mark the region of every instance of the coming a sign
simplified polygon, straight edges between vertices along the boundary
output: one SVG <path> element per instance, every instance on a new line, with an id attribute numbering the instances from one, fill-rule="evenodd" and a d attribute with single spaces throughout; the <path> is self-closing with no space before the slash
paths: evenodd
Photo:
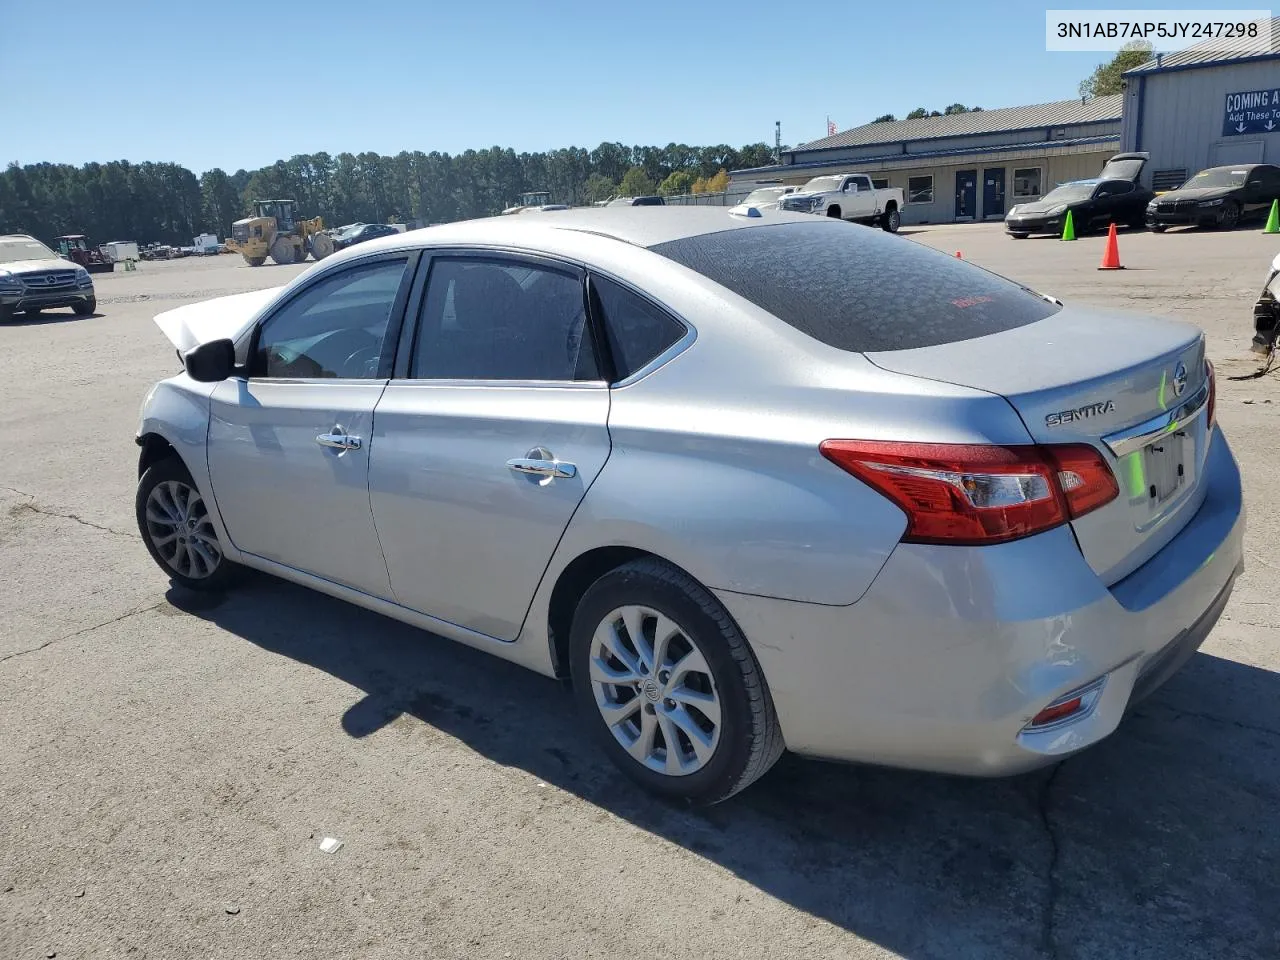
<path id="1" fill-rule="evenodd" d="M 1268 133 L 1280 130 L 1280 89 L 1272 89 L 1231 93 L 1226 96 L 1223 125 L 1223 136 Z"/>

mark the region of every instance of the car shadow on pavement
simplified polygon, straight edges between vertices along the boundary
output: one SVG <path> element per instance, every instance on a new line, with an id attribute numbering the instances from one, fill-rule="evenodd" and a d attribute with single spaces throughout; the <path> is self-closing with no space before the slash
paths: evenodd
<path id="1" fill-rule="evenodd" d="M 562 684 L 460 645 L 270 577 L 254 577 L 236 593 L 204 601 L 174 587 L 172 604 L 274 653 L 324 671 L 364 692 L 341 719 L 346 734 L 359 739 L 406 715 L 456 738 L 492 761 L 522 770 L 725 868 L 768 895 L 911 959 L 971 957 L 1192 957 L 1273 958 L 1280 954 L 1280 832 L 1280 675 L 1202 653 L 1133 713 L 1111 739 L 1049 770 L 1006 780 L 973 780 L 785 757 L 770 774 L 739 796 L 707 811 L 674 807 L 638 793 L 589 739 Z"/>
<path id="2" fill-rule="evenodd" d="M 96 312 L 89 315 L 81 316 L 69 311 L 67 312 L 51 313 L 43 311 L 34 317 L 24 314 L 17 315 L 7 322 L 4 326 L 36 326 L 92 319 L 103 315 Z"/>

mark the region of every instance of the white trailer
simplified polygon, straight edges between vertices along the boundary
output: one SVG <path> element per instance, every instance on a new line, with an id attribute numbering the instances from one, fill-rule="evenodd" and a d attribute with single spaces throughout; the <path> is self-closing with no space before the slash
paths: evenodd
<path id="1" fill-rule="evenodd" d="M 112 241 L 100 245 L 99 249 L 113 262 L 119 263 L 131 260 L 136 261 L 140 259 L 138 246 L 136 242 L 128 241 Z"/>
<path id="2" fill-rule="evenodd" d="M 207 255 L 218 254 L 220 245 L 216 235 L 206 233 L 195 237 L 193 241 L 194 252 L 198 255 Z"/>

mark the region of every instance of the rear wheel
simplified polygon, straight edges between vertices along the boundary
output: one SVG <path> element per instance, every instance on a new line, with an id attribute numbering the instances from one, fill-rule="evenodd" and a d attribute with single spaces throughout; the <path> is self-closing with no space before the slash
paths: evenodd
<path id="1" fill-rule="evenodd" d="M 243 255 L 243 258 L 247 265 L 254 267 L 262 266 L 265 261 L 265 257 L 260 256 L 254 257 L 247 255 Z"/>
<path id="2" fill-rule="evenodd" d="M 25 316 L 30 319 L 34 319 L 39 317 L 43 309 L 39 307 L 32 307 L 24 310 Z"/>
<path id="3" fill-rule="evenodd" d="M 882 215 L 881 222 L 882 228 L 887 232 L 896 233 L 900 227 L 901 221 L 900 213 L 895 207 Z"/>
<path id="4" fill-rule="evenodd" d="M 767 772 L 783 751 L 781 731 L 764 678 L 750 648 L 727 612 L 708 591 L 688 575 L 655 558 L 631 562 L 605 575 L 587 590 L 575 613 L 570 640 L 571 665 L 576 699 L 586 722 L 593 728 L 610 758 L 625 774 L 653 793 L 698 804 L 711 804 L 728 798 Z"/>
<path id="5" fill-rule="evenodd" d="M 150 466 L 139 481 L 135 502 L 136 521 L 150 555 L 174 582 L 193 590 L 214 591 L 227 587 L 239 573 L 241 568 L 226 558 L 204 500 L 184 464 L 177 457 L 169 457 Z"/>

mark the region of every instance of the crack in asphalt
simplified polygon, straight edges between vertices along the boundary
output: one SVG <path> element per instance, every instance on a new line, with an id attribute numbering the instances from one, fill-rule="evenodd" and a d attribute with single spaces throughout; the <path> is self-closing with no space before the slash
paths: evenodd
<path id="1" fill-rule="evenodd" d="M 45 516 L 70 520 L 90 528 L 109 533 L 113 535 L 133 539 L 133 534 L 89 521 L 73 513 L 60 513 L 46 508 L 40 505 L 33 494 L 6 485 L 0 488 L 26 498 L 28 502 L 18 505 L 14 510 L 25 510 Z"/>
<path id="2" fill-rule="evenodd" d="M 143 613 L 154 610 L 166 604 L 168 600 L 162 600 L 145 607 L 133 609 L 125 613 L 93 625 L 87 626 L 60 637 L 50 639 L 30 648 L 14 652 L 0 657 L 0 664 L 5 662 L 34 653 L 52 646 Z"/>
<path id="3" fill-rule="evenodd" d="M 1041 823 L 1050 843 L 1050 854 L 1046 874 L 1046 887 L 1042 909 L 1041 932 L 1041 949 L 1044 955 L 1054 960 L 1058 957 L 1058 949 L 1056 931 L 1056 909 L 1059 891 L 1058 867 L 1060 855 L 1060 847 L 1057 832 L 1051 816 L 1051 794 L 1060 773 L 1065 765 L 1064 761 L 1057 764 L 1041 786 L 1037 801 L 1037 807 Z"/>
<path id="4" fill-rule="evenodd" d="M 1155 708 L 1165 710 L 1173 714 L 1175 719 L 1186 717 L 1199 719 L 1280 738 L 1280 730 L 1269 727 L 1191 710 L 1185 710 L 1162 704 L 1152 704 Z"/>

